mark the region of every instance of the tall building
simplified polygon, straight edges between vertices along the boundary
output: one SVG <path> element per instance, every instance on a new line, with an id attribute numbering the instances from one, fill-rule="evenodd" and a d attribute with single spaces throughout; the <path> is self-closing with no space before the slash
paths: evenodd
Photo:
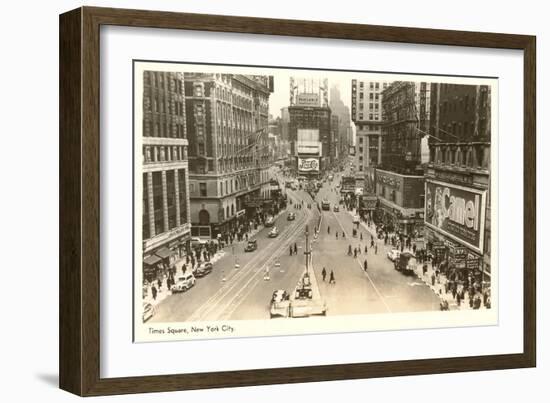
<path id="1" fill-rule="evenodd" d="M 462 279 L 469 275 L 479 281 L 483 281 L 486 288 L 490 286 L 491 272 L 490 258 L 491 254 L 490 160 L 491 144 L 491 92 L 489 86 L 431 83 L 431 116 L 429 144 L 429 161 L 426 171 L 426 197 L 425 230 L 428 247 L 436 256 L 442 267 L 449 275 Z"/>
<path id="2" fill-rule="evenodd" d="M 289 129 L 290 117 L 288 109 L 288 107 L 281 108 L 280 128 L 280 132 L 282 140 L 287 141 L 289 141 Z"/>
<path id="3" fill-rule="evenodd" d="M 268 100 L 273 87 L 273 79 L 268 76 L 251 76 L 214 73 L 185 73 L 186 120 L 189 143 L 189 170 L 192 230 L 194 235 L 213 235 L 234 229 L 246 220 L 257 218 L 269 200 L 269 180 L 268 173 L 270 156 L 268 142 Z"/>
<path id="4" fill-rule="evenodd" d="M 143 163 L 142 176 L 142 230 L 144 278 L 150 280 L 154 278 L 158 269 L 169 267 L 186 252 L 190 235 L 190 216 L 189 183 L 185 111 L 184 80 L 183 73 L 146 71 L 143 74 L 143 112 L 142 159 Z"/>
<path id="5" fill-rule="evenodd" d="M 423 148 L 427 148 L 427 142 L 424 138 L 428 132 L 430 121 L 430 85 L 424 82 L 406 82 L 398 81 L 389 85 L 381 92 L 382 115 L 383 119 L 381 141 L 382 149 L 380 155 L 381 159 L 375 169 L 375 186 L 378 199 L 377 220 L 382 222 L 390 231 L 396 231 L 405 235 L 422 234 L 424 222 L 424 174 L 423 159 Z"/>
<path id="6" fill-rule="evenodd" d="M 321 171 L 332 165 L 331 150 L 332 139 L 331 128 L 331 111 L 328 105 L 328 81 L 324 79 L 302 79 L 291 77 L 289 81 L 290 85 L 290 104 L 288 108 L 289 118 L 289 138 L 291 145 L 291 155 L 296 160 L 295 168 L 299 174 L 317 177 Z"/>
<path id="7" fill-rule="evenodd" d="M 331 129 L 331 110 L 327 107 L 321 107 L 301 106 L 295 105 L 289 107 L 290 122 L 289 125 L 289 133 L 291 145 L 291 155 L 295 158 L 296 164 L 295 166 L 299 174 L 315 176 L 319 175 L 320 171 L 325 169 L 331 164 L 330 151 Z"/>
<path id="8" fill-rule="evenodd" d="M 331 134 L 330 149 L 329 154 L 332 162 L 340 157 L 339 148 L 340 137 L 340 133 L 339 116 L 331 113 Z"/>
<path id="9" fill-rule="evenodd" d="M 332 129 L 335 134 L 334 141 L 337 146 L 334 153 L 339 159 L 347 157 L 350 143 L 349 134 L 348 133 L 351 123 L 349 106 L 345 105 L 341 98 L 341 94 L 338 85 L 332 85 L 330 89 L 330 97 L 329 106 L 331 110 L 331 114 L 338 117 L 338 129 Z"/>
<path id="10" fill-rule="evenodd" d="M 382 164 L 385 169 L 411 175 L 423 175 L 422 159 L 423 151 L 422 146 L 427 147 L 427 142 L 421 141 L 429 131 L 430 117 L 430 84 L 423 82 L 407 82 L 399 81 L 391 84 L 382 94 L 382 105 L 384 122 L 383 127 Z"/>
<path id="11" fill-rule="evenodd" d="M 390 83 L 382 81 L 364 81 L 352 79 L 351 97 L 352 107 L 351 116 L 356 128 L 356 147 L 355 160 L 358 173 L 361 174 L 367 171 L 367 167 L 375 166 L 381 164 L 382 160 L 382 126 L 383 122 L 382 109 L 382 104 L 383 92 Z"/>

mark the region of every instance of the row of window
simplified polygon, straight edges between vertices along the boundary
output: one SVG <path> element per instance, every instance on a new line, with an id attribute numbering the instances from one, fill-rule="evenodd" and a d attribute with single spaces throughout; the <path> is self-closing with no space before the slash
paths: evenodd
<path id="1" fill-rule="evenodd" d="M 184 146 L 144 146 L 142 154 L 142 162 L 145 163 L 165 162 L 176 161 L 184 161 L 186 158 L 186 151 Z"/>
<path id="2" fill-rule="evenodd" d="M 146 137 L 176 138 L 186 138 L 186 135 L 183 123 L 176 123 L 165 119 L 153 121 L 144 118 L 143 125 L 143 136 Z"/>
<path id="3" fill-rule="evenodd" d="M 369 113 L 368 116 L 368 120 L 373 121 L 379 121 L 380 119 L 380 114 L 378 113 Z M 364 117 L 368 115 L 366 115 L 362 113 L 359 113 L 359 120 L 364 120 Z"/>
<path id="4" fill-rule="evenodd" d="M 142 220 L 142 235 L 144 240 L 167 231 L 188 222 L 186 186 L 186 174 L 184 169 L 160 171 L 149 173 L 143 173 Z M 153 219 L 153 228 L 151 225 L 151 219 Z M 150 185 L 149 178 L 151 179 L 151 189 Z M 152 207 L 150 203 L 152 200 Z"/>
<path id="5" fill-rule="evenodd" d="M 490 165 L 490 147 L 487 145 L 468 145 L 462 147 L 439 146 L 433 147 L 430 151 L 430 160 L 435 162 L 437 164 L 444 164 L 476 168 L 489 169 Z"/>
<path id="6" fill-rule="evenodd" d="M 144 71 L 144 86 L 154 88 L 168 89 L 178 94 L 182 95 L 184 91 L 182 75 L 177 73 L 162 72 Z M 165 86 L 168 85 L 168 88 Z"/>
<path id="7" fill-rule="evenodd" d="M 379 93 L 371 93 L 373 92 L 369 93 L 369 101 L 380 101 L 381 97 Z M 362 92 L 359 93 L 359 98 L 360 100 L 364 100 L 364 93 Z M 372 106 L 371 107 L 372 109 Z"/>

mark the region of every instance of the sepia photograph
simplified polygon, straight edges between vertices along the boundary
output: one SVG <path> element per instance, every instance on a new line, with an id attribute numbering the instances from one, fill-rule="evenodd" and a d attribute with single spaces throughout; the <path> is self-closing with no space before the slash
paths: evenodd
<path id="1" fill-rule="evenodd" d="M 463 77 L 356 71 L 341 71 L 134 60 L 134 135 L 134 216 L 134 342 L 308 334 L 443 327 L 496 325 L 498 318 L 498 264 L 492 256 L 496 256 L 496 200 L 489 196 L 495 193 L 497 123 L 498 78 L 490 77 Z"/>

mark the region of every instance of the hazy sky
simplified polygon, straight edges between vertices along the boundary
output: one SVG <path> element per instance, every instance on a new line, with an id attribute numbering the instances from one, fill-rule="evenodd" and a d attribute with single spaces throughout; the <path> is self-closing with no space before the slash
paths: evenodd
<path id="1" fill-rule="evenodd" d="M 280 109 L 289 105 L 289 80 L 291 76 L 299 79 L 302 78 L 321 78 L 326 77 L 322 74 L 315 74 L 316 72 L 310 75 L 292 73 L 284 70 L 279 70 L 274 76 L 274 92 L 270 95 L 269 102 L 269 112 L 275 118 L 280 115 Z M 347 78 L 340 79 L 333 77 L 327 77 L 329 89 L 334 85 L 339 86 L 342 102 L 349 107 L 351 113 L 351 79 Z"/>

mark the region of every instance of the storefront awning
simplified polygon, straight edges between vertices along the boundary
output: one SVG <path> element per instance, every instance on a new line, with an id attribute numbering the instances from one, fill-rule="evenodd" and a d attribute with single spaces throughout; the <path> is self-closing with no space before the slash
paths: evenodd
<path id="1" fill-rule="evenodd" d="M 144 263 L 151 266 L 156 264 L 162 260 L 157 256 L 155 255 L 151 255 L 145 258 L 144 257 L 143 263 Z"/>
<path id="2" fill-rule="evenodd" d="M 166 247 L 163 247 L 155 252 L 156 255 L 163 259 L 169 258 L 169 257 L 171 254 L 170 250 Z"/>

